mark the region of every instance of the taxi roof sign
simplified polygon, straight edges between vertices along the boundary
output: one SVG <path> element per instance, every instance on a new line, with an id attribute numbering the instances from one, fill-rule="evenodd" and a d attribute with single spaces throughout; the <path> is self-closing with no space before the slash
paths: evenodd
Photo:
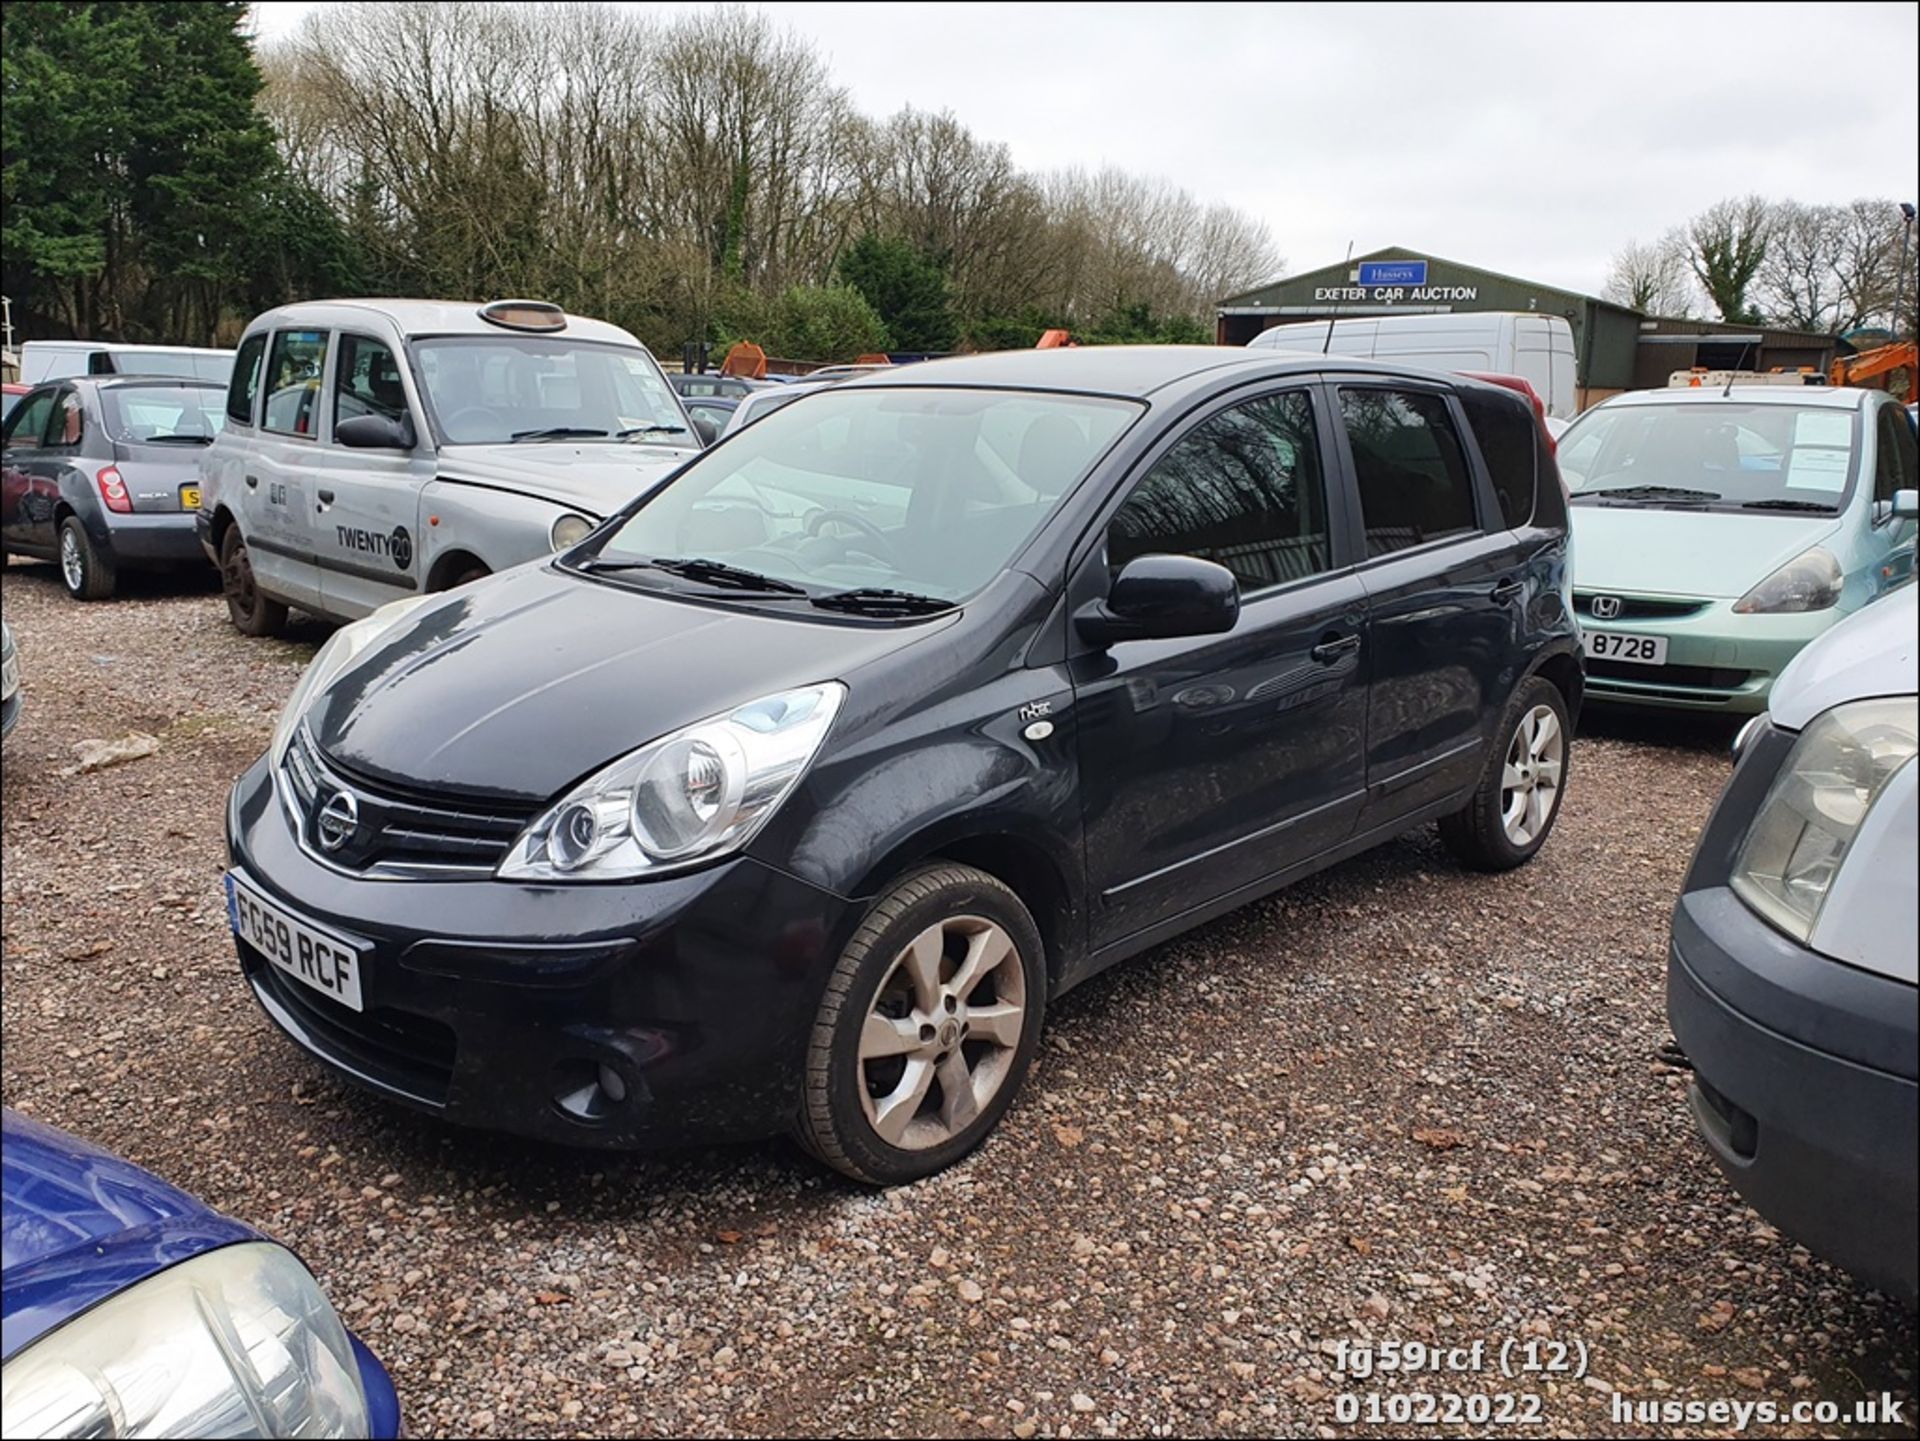
<path id="1" fill-rule="evenodd" d="M 564 329 L 567 322 L 565 313 L 559 306 L 546 302 L 530 300 L 512 299 L 495 301 L 480 308 L 481 319 L 503 327 L 522 331 L 551 332 Z"/>

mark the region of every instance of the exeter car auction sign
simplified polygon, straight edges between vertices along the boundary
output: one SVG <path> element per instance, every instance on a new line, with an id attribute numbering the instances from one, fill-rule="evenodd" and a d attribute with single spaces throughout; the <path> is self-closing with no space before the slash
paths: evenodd
<path id="1" fill-rule="evenodd" d="M 1424 260 L 1364 261 L 1358 266 L 1354 285 L 1316 287 L 1313 298 L 1317 301 L 1372 301 L 1388 303 L 1402 302 L 1473 301 L 1477 299 L 1477 286 L 1429 285 L 1428 262 Z"/>

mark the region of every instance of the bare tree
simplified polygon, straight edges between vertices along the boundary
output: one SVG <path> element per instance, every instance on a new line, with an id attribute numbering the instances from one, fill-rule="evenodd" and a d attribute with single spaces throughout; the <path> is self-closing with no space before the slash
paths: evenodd
<path id="1" fill-rule="evenodd" d="M 1694 310 L 1695 287 L 1688 261 L 1686 238 L 1677 230 L 1671 230 L 1652 243 L 1630 242 L 1614 255 L 1603 293 L 1605 298 L 1645 314 L 1670 317 L 1686 317 Z"/>

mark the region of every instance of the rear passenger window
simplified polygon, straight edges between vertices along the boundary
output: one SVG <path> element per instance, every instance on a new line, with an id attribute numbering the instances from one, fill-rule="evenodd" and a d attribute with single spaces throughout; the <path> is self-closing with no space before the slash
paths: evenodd
<path id="1" fill-rule="evenodd" d="M 258 393 L 259 370 L 268 335 L 263 332 L 246 337 L 237 351 L 229 383 L 226 404 L 227 415 L 232 421 L 248 425 L 253 423 L 254 402 Z"/>
<path id="2" fill-rule="evenodd" d="M 1490 476 L 1506 529 L 1527 525 L 1534 512 L 1538 423 L 1529 405 L 1517 397 L 1462 389 L 1458 395 Z"/>
<path id="3" fill-rule="evenodd" d="M 1874 501 L 1891 503 L 1897 490 L 1920 487 L 1920 447 L 1916 446 L 1914 427 L 1897 405 L 1883 405 L 1879 412 L 1874 493 Z"/>
<path id="4" fill-rule="evenodd" d="M 1115 572 L 1136 556 L 1155 553 L 1191 555 L 1217 562 L 1232 572 L 1244 592 L 1256 591 L 1326 571 L 1331 563 L 1324 484 L 1311 403 L 1303 392 L 1266 396 L 1229 409 L 1199 425 L 1161 458 L 1131 492 L 1108 526 L 1108 564 Z"/>
<path id="5" fill-rule="evenodd" d="M 348 334 L 341 336 L 339 357 L 337 361 L 334 421 L 336 427 L 342 420 L 373 414 L 398 420 L 407 413 L 407 402 L 396 359 L 390 347 L 376 339 Z"/>
<path id="6" fill-rule="evenodd" d="M 5 436 L 5 449 L 10 450 L 38 449 L 41 445 L 53 411 L 56 392 L 44 389 L 30 395 L 17 405 L 8 420 Z"/>
<path id="7" fill-rule="evenodd" d="M 316 414 L 328 343 L 328 332 L 315 330 L 276 331 L 269 353 L 264 382 L 265 397 L 262 422 L 264 429 L 309 437 L 317 431 Z"/>
<path id="8" fill-rule="evenodd" d="M 1381 389 L 1341 388 L 1341 413 L 1352 451 L 1370 558 L 1475 531 L 1478 526 L 1470 476 L 1461 445 L 1443 398 L 1435 393 Z"/>

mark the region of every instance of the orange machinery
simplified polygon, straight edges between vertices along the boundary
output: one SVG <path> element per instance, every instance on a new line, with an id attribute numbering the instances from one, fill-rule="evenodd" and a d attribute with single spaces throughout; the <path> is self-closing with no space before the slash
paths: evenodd
<path id="1" fill-rule="evenodd" d="M 1849 357 L 1837 358 L 1830 367 L 1829 380 L 1834 385 L 1864 385 L 1878 377 L 1886 378 L 1874 387 L 1886 390 L 1904 403 L 1914 402 L 1916 373 L 1920 371 L 1920 347 L 1911 341 L 1887 344 Z"/>

